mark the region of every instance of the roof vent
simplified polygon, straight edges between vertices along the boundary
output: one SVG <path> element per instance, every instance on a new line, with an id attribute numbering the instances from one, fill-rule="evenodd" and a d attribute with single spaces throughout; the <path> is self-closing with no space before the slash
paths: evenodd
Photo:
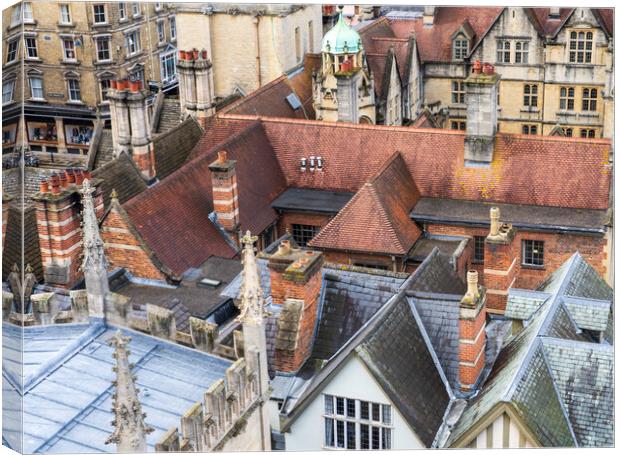
<path id="1" fill-rule="evenodd" d="M 300 168 L 301 172 L 305 172 L 306 171 L 307 163 L 307 159 L 304 157 L 302 157 L 300 161 Z"/>
<path id="2" fill-rule="evenodd" d="M 212 279 L 206 277 L 199 280 L 198 285 L 201 287 L 216 288 L 221 285 L 222 282 L 220 280 Z"/>
<path id="3" fill-rule="evenodd" d="M 313 172 L 315 171 L 315 156 L 310 156 L 309 161 L 309 163 L 310 171 Z"/>
<path id="4" fill-rule="evenodd" d="M 295 93 L 290 93 L 286 98 L 287 101 L 293 110 L 297 110 L 301 107 L 301 103 L 298 97 L 297 97 Z"/>
<path id="5" fill-rule="evenodd" d="M 323 161 L 322 157 L 318 156 L 317 159 L 317 168 L 318 170 L 322 170 L 323 168 Z"/>

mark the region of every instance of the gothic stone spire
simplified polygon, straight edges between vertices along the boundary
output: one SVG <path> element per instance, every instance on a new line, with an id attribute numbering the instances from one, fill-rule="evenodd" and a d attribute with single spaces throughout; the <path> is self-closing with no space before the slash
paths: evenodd
<path id="1" fill-rule="evenodd" d="M 142 412 L 141 405 L 138 399 L 138 390 L 135 386 L 135 378 L 131 371 L 133 366 L 128 359 L 130 352 L 127 348 L 130 338 L 122 335 L 119 329 L 109 344 L 115 348 L 113 355 L 116 360 L 116 366 L 112 368 L 116 375 L 116 379 L 113 383 L 116 387 L 116 391 L 113 397 L 113 410 L 115 417 L 111 424 L 116 428 L 106 441 L 106 444 L 116 443 L 118 453 L 137 452 L 147 452 L 146 435 L 154 430 L 145 423 L 146 414 Z"/>
<path id="2" fill-rule="evenodd" d="M 95 190 L 88 179 L 85 179 L 81 190 L 83 207 L 83 256 L 82 269 L 86 270 L 89 268 L 93 269 L 105 270 L 108 264 L 104 254 L 104 245 L 99 232 L 99 226 L 95 210 L 93 198 L 93 194 Z"/>
<path id="3" fill-rule="evenodd" d="M 242 273 L 243 281 L 241 292 L 241 311 L 238 317 L 238 321 L 244 324 L 250 323 L 251 324 L 261 325 L 265 316 L 263 292 L 260 285 L 259 274 L 253 247 L 257 237 L 252 236 L 248 230 L 246 234 L 242 239 L 243 249 L 242 257 L 243 267 Z"/>

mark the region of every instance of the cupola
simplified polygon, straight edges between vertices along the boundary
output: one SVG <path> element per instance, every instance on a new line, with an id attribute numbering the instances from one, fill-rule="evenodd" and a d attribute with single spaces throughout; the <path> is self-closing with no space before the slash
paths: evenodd
<path id="1" fill-rule="evenodd" d="M 342 7 L 339 7 L 339 19 L 335 26 L 324 35 L 322 42 L 322 53 L 339 54 L 354 54 L 360 52 L 362 49 L 362 45 L 360 35 L 351 27 L 345 23 L 343 14 Z"/>

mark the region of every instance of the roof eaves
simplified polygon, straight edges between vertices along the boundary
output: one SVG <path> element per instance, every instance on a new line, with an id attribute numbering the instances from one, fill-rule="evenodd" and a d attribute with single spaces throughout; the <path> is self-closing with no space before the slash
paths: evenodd
<path id="1" fill-rule="evenodd" d="M 550 37 L 554 39 L 555 39 L 559 33 L 564 27 L 568 21 L 571 17 L 575 10 L 575 8 L 574 7 L 571 11 L 562 22 L 559 27 L 555 30 L 555 33 Z"/>
<path id="2" fill-rule="evenodd" d="M 497 22 L 503 13 L 506 9 L 505 7 L 501 9 L 496 17 L 491 23 L 487 29 L 477 41 L 476 43 L 470 51 L 467 56 L 467 58 L 470 58 L 471 56 L 479 46 L 486 37 Z"/>

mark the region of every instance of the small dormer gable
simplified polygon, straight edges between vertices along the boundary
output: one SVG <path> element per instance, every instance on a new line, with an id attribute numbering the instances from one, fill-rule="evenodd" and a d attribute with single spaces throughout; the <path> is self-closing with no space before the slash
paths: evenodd
<path id="1" fill-rule="evenodd" d="M 452 49 L 452 60 L 464 60 L 468 55 L 473 43 L 475 36 L 475 32 L 467 20 L 465 20 L 461 26 L 451 35 Z"/>

